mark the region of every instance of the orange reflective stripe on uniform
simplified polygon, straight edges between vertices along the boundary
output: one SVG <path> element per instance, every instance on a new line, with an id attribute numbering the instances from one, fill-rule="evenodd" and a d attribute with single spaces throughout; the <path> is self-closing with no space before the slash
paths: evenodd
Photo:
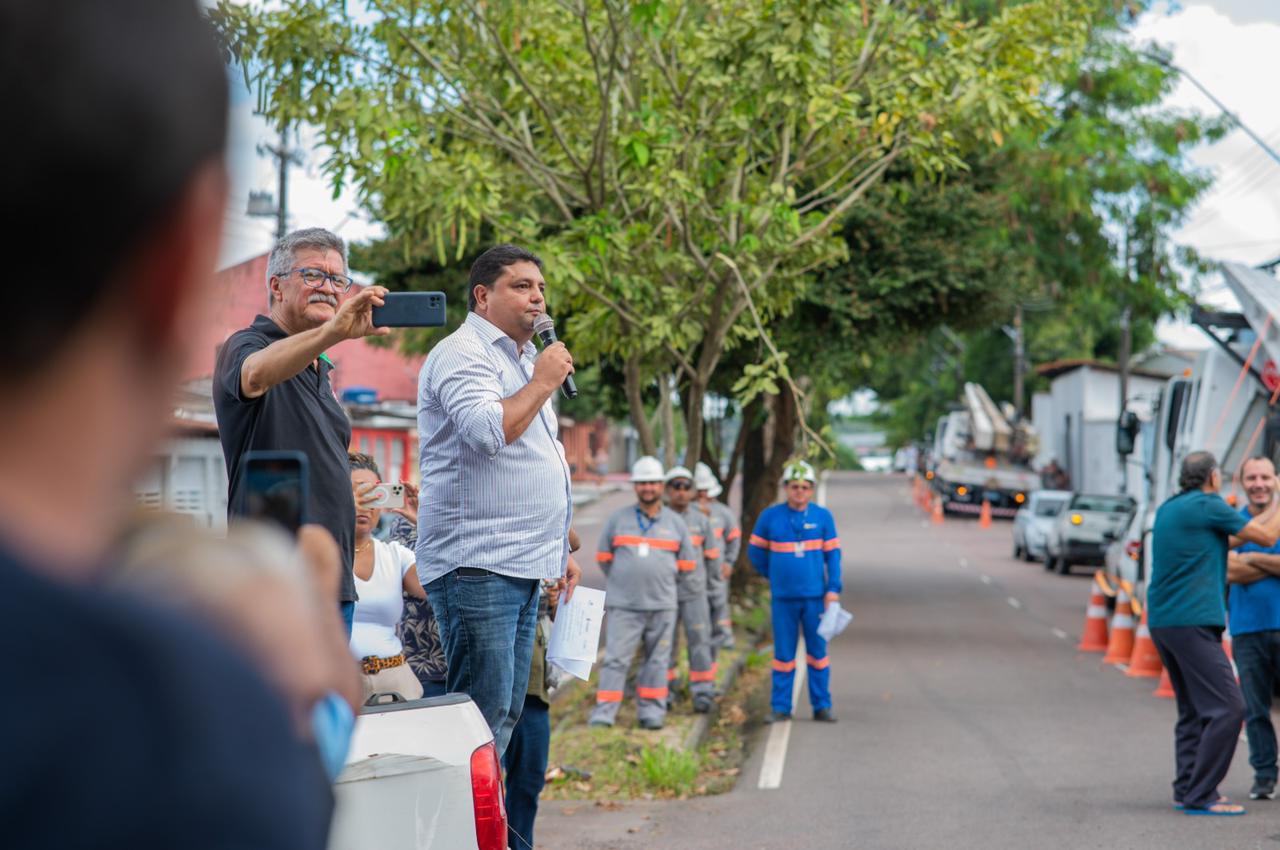
<path id="1" fill-rule="evenodd" d="M 679 571 L 684 572 L 688 572 L 696 570 L 697 565 L 695 560 L 677 560 L 676 564 Z"/>
<path id="2" fill-rule="evenodd" d="M 704 536 L 699 534 L 694 534 L 690 536 L 694 546 L 702 546 L 704 542 Z"/>
<path id="3" fill-rule="evenodd" d="M 819 540 L 807 540 L 800 542 L 773 542 L 768 544 L 768 548 L 773 552 L 784 553 L 794 553 L 798 547 L 805 551 L 817 551 L 823 549 L 823 541 Z"/>
<path id="4" fill-rule="evenodd" d="M 651 687 L 643 687 L 637 686 L 636 691 L 637 697 L 643 699 L 652 699 L 659 700 L 666 699 L 669 694 L 669 689 L 666 687 L 657 688 Z"/>
<path id="5" fill-rule="evenodd" d="M 639 546 L 647 543 L 651 548 L 666 551 L 677 552 L 679 548 L 679 541 L 657 538 L 617 535 L 612 540 L 612 544 L 615 548 L 621 546 Z"/>
<path id="6" fill-rule="evenodd" d="M 829 656 L 819 659 L 810 655 L 806 655 L 806 661 L 809 667 L 817 670 L 828 669 L 830 661 Z"/>
<path id="7" fill-rule="evenodd" d="M 596 557 L 597 562 L 604 563 L 610 562 L 614 559 L 614 555 L 610 552 L 600 551 L 602 552 L 597 552 Z"/>
<path id="8" fill-rule="evenodd" d="M 670 668 L 667 673 L 667 678 L 668 682 L 673 681 L 677 678 L 678 672 L 676 668 Z"/>
<path id="9" fill-rule="evenodd" d="M 795 670 L 797 665 L 795 661 L 782 661 L 775 659 L 772 662 L 772 669 L 778 672 L 790 672 Z"/>
<path id="10" fill-rule="evenodd" d="M 728 532 L 727 540 L 734 540 L 740 538 L 741 534 L 741 530 L 738 528 L 734 528 Z"/>
<path id="11" fill-rule="evenodd" d="M 840 548 L 840 542 L 839 537 L 824 541 L 822 549 L 825 551 L 831 551 Z"/>
<path id="12" fill-rule="evenodd" d="M 769 541 L 755 534 L 752 534 L 749 539 L 749 544 L 755 546 L 762 548 L 769 548 Z"/>
<path id="13" fill-rule="evenodd" d="M 721 557 L 721 552 L 719 548 L 714 548 L 705 550 L 704 554 L 706 558 L 713 560 L 717 559 Z"/>
<path id="14" fill-rule="evenodd" d="M 723 539 L 724 529 L 718 527 L 713 529 L 714 536 Z"/>
<path id="15" fill-rule="evenodd" d="M 702 671 L 690 671 L 689 677 L 691 682 L 714 682 L 718 673 L 714 664 L 710 670 Z"/>
<path id="16" fill-rule="evenodd" d="M 617 702 L 621 702 L 623 698 L 623 691 L 613 691 L 599 690 L 597 693 L 597 703 Z"/>

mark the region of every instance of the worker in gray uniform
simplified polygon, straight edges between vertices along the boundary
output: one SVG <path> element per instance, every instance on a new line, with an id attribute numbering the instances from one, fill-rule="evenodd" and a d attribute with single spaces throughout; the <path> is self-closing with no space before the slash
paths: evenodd
<path id="1" fill-rule="evenodd" d="M 707 563 L 719 561 L 720 556 L 709 517 L 693 506 L 694 494 L 693 474 L 682 465 L 667 471 L 665 477 L 668 506 L 680 515 L 688 527 L 696 557 L 692 567 L 680 571 L 677 581 L 678 614 L 676 632 L 672 645 L 668 684 L 669 688 L 677 688 L 677 662 L 681 632 L 688 644 L 689 686 L 695 712 L 706 713 L 713 707 L 716 690 L 715 682 L 717 673 L 712 644 L 712 631 L 707 589 Z"/>
<path id="2" fill-rule="evenodd" d="M 631 477 L 638 503 L 619 509 L 607 519 L 598 545 L 597 560 L 606 576 L 606 656 L 600 671 L 596 706 L 589 721 L 591 726 L 612 726 L 622 702 L 629 668 L 637 648 L 642 648 L 643 658 L 636 679 L 637 715 L 641 728 L 661 729 L 666 715 L 668 691 L 666 671 L 671 656 L 677 611 L 677 574 L 694 570 L 698 556 L 683 518 L 662 504 L 663 467 L 656 458 L 642 457 L 634 464 Z"/>
<path id="3" fill-rule="evenodd" d="M 717 497 L 724 491 L 707 464 L 699 462 L 694 469 L 694 485 L 697 492 L 697 505 L 710 520 L 721 557 L 715 564 L 707 563 L 708 603 L 712 626 L 713 653 L 722 648 L 734 648 L 734 636 L 729 597 L 729 580 L 741 547 L 741 529 L 735 512 Z"/>

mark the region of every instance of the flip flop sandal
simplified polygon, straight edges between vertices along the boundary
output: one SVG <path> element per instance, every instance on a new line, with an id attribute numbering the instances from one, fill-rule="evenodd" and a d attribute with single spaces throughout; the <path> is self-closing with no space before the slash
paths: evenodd
<path id="1" fill-rule="evenodd" d="M 1205 808 L 1184 808 L 1183 810 L 1186 815 L 1193 816 L 1240 816 L 1246 814 L 1246 810 L 1242 805 L 1230 803 L 1216 802 Z"/>
<path id="2" fill-rule="evenodd" d="M 1174 801 L 1172 804 L 1173 810 L 1182 811 L 1185 809 L 1185 805 L 1180 801 Z M 1230 801 L 1228 797 L 1224 796 L 1220 796 L 1217 801 L 1217 803 L 1229 803 Z"/>

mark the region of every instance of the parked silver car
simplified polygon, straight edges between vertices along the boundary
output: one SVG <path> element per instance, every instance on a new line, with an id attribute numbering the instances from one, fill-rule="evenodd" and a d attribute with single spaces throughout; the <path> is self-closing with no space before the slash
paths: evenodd
<path id="1" fill-rule="evenodd" d="M 1071 499 L 1072 492 L 1064 490 L 1043 490 L 1030 493 L 1027 502 L 1016 514 L 1013 525 L 1013 556 L 1029 562 L 1046 556 L 1047 539 L 1057 516 Z"/>
<path id="2" fill-rule="evenodd" d="M 1129 496 L 1076 494 L 1055 520 L 1047 542 L 1046 568 L 1065 575 L 1073 565 L 1103 566 L 1107 546 L 1122 535 L 1130 523 L 1136 508 L 1136 501 Z"/>

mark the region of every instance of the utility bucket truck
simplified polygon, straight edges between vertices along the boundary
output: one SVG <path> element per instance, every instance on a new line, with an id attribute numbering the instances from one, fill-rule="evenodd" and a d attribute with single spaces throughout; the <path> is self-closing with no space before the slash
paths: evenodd
<path id="1" fill-rule="evenodd" d="M 1143 519 L 1141 546 L 1132 547 L 1135 559 L 1133 576 L 1124 576 L 1143 589 L 1151 571 L 1150 535 L 1157 507 L 1178 490 L 1178 473 L 1184 458 L 1194 450 L 1212 451 L 1223 471 L 1224 497 L 1243 505 L 1244 495 L 1236 480 L 1241 463 L 1246 457 L 1264 454 L 1275 459 L 1280 448 L 1280 409 L 1270 407 L 1269 400 L 1280 385 L 1280 281 L 1267 272 L 1228 262 L 1221 267 L 1225 281 L 1241 305 L 1239 312 L 1211 312 L 1196 308 L 1191 318 L 1215 343 L 1199 355 L 1188 375 L 1176 376 L 1167 382 L 1159 400 L 1155 443 L 1146 472 L 1148 491 Z"/>
<path id="2" fill-rule="evenodd" d="M 933 488 L 939 494 L 944 512 L 979 515 L 984 501 L 990 503 L 992 517 L 1013 518 L 1030 493 L 1039 489 L 1039 479 L 1028 464 L 1037 447 L 1036 433 L 1028 421 L 1019 419 L 1009 405 L 1003 411 L 977 383 L 965 383 L 963 405 L 939 419 L 936 426 L 932 467 L 927 474 Z"/>

